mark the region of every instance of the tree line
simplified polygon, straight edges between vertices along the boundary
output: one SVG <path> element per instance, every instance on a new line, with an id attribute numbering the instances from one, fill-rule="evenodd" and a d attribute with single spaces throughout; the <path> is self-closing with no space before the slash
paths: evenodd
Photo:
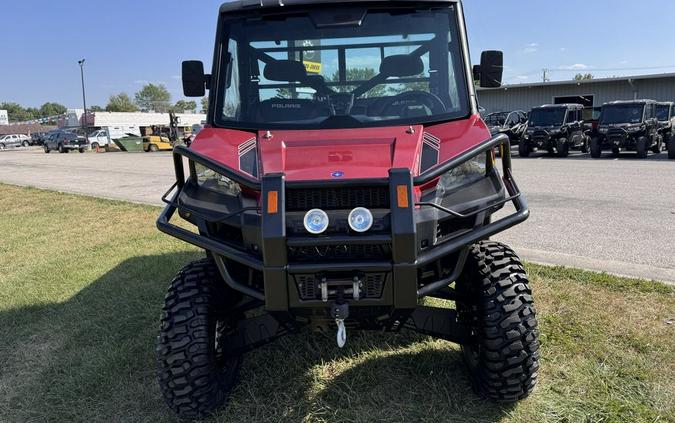
<path id="1" fill-rule="evenodd" d="M 199 107 L 196 101 L 180 100 L 172 104 L 171 94 L 163 84 L 156 84 L 148 83 L 132 97 L 124 91 L 110 96 L 105 107 L 95 105 L 87 108 L 91 112 L 101 111 L 114 112 L 136 112 L 140 111 L 147 112 L 152 111 L 160 113 L 173 112 L 198 112 L 205 113 L 208 106 L 208 100 L 205 96 L 200 102 Z M 66 106 L 53 102 L 48 102 L 38 108 L 24 107 L 17 103 L 9 102 L 0 102 L 0 110 L 8 110 L 9 122 L 22 122 L 42 119 L 65 114 L 67 110 Z"/>

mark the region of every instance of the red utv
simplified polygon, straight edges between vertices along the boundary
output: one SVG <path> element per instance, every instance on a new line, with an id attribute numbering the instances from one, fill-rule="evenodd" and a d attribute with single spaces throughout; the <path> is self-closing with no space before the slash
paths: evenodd
<path id="1" fill-rule="evenodd" d="M 178 146 L 173 150 L 177 182 L 163 198 L 168 204 L 158 220 L 159 230 L 204 249 L 208 258 L 186 265 L 171 283 L 162 315 L 157 351 L 160 387 L 169 406 L 183 418 L 197 418 L 223 406 L 236 380 L 243 353 L 306 327 L 336 333 L 338 346 L 343 347 L 351 330 L 416 331 L 461 344 L 477 394 L 495 401 L 512 402 L 526 397 L 536 384 L 538 365 L 538 331 L 529 283 L 521 261 L 510 248 L 488 238 L 526 220 L 530 211 L 512 176 L 509 137 L 491 134 L 478 113 L 473 79 L 490 88 L 501 83 L 502 53 L 484 52 L 479 66 L 471 68 L 462 6 L 459 1 L 373 1 L 245 0 L 221 6 L 212 73 L 206 76 L 201 62 L 183 62 L 183 83 L 186 96 L 202 96 L 209 90 L 208 122 L 189 148 Z M 454 310 L 423 305 L 425 296 L 454 301 Z M 192 231 L 171 223 L 176 214 L 194 226 Z M 512 202 L 514 210 L 498 220 L 493 214 Z M 502 151 L 501 172 L 495 161 L 495 149 Z"/>

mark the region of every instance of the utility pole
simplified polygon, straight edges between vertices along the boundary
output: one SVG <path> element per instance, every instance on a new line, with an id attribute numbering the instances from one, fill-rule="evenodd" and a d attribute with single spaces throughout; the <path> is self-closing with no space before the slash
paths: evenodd
<path id="1" fill-rule="evenodd" d="M 543 75 L 542 80 L 544 83 L 549 82 L 550 82 L 550 70 L 548 69 L 543 69 Z"/>
<path id="2" fill-rule="evenodd" d="M 87 112 L 86 98 L 85 87 L 83 67 L 84 67 L 85 59 L 80 59 L 78 63 L 81 69 L 81 77 L 82 91 L 84 111 L 83 118 L 82 127 L 85 131 L 85 137 L 86 135 L 86 128 L 88 123 Z"/>

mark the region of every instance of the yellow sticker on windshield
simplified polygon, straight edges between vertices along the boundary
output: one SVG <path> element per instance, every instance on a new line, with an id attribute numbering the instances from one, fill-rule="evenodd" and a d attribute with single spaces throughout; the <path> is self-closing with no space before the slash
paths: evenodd
<path id="1" fill-rule="evenodd" d="M 307 72 L 312 73 L 317 73 L 317 74 L 321 73 L 322 68 L 322 64 L 317 62 L 315 62 L 303 61 L 304 64 Z"/>

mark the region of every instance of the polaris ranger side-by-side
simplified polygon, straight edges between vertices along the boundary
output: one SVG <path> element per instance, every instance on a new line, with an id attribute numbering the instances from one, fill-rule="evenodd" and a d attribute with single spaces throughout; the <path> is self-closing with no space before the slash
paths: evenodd
<path id="1" fill-rule="evenodd" d="M 529 395 L 537 380 L 539 352 L 538 331 L 530 286 L 523 264 L 511 248 L 488 238 L 526 220 L 530 212 L 512 173 L 509 138 L 503 134 L 492 136 L 479 114 L 473 76 L 485 87 L 500 86 L 503 60 L 501 52 L 483 52 L 480 65 L 471 68 L 462 4 L 455 0 L 415 1 L 242 1 L 226 3 L 221 7 L 212 73 L 205 76 L 202 62 L 183 62 L 184 94 L 199 97 L 209 88 L 208 123 L 189 147 L 176 146 L 173 153 L 177 183 L 163 198 L 168 203 L 157 222 L 159 230 L 204 249 L 208 258 L 186 265 L 171 283 L 162 314 L 157 350 L 159 383 L 167 404 L 183 418 L 197 418 L 223 406 L 237 378 L 244 353 L 286 334 L 309 328 L 332 334 L 342 348 L 353 330 L 403 331 L 411 330 L 461 344 L 476 393 L 496 401 L 515 402 Z M 424 297 L 443 298 L 456 306 L 452 309 L 422 305 Z M 514 210 L 497 219 L 492 215 L 509 203 Z M 174 223 L 176 215 L 193 225 L 193 231 Z M 271 365 L 283 366 L 286 358 L 280 355 Z M 501 167 L 495 161 L 495 149 L 501 149 Z"/>
<path id="2" fill-rule="evenodd" d="M 615 157 L 622 151 L 636 151 L 639 158 L 646 158 L 650 150 L 654 153 L 660 153 L 662 149 L 662 138 L 659 132 L 659 125 L 656 115 L 656 102 L 652 100 L 634 100 L 630 101 L 617 101 L 603 104 L 598 129 L 598 137 L 593 139 L 591 143 L 591 157 L 600 158 L 603 150 L 611 150 Z"/>
<path id="3" fill-rule="evenodd" d="M 506 112 L 498 112 L 487 115 L 484 120 L 492 135 L 497 135 L 501 133 L 508 135 L 512 143 L 518 143 L 524 134 L 528 121 L 527 113 L 520 111 Z"/>
<path id="4" fill-rule="evenodd" d="M 664 146 L 667 148 L 669 159 L 675 159 L 675 102 L 662 102 L 657 104 L 656 108 L 657 120 L 659 121 L 660 131 L 663 141 Z"/>
<path id="5" fill-rule="evenodd" d="M 583 106 L 578 104 L 564 104 L 560 105 L 546 105 L 532 109 L 529 115 L 528 127 L 519 145 L 519 156 L 528 157 L 532 151 L 545 150 L 560 157 L 567 157 L 572 148 L 586 153 L 591 139 L 587 136 L 583 118 Z"/>

